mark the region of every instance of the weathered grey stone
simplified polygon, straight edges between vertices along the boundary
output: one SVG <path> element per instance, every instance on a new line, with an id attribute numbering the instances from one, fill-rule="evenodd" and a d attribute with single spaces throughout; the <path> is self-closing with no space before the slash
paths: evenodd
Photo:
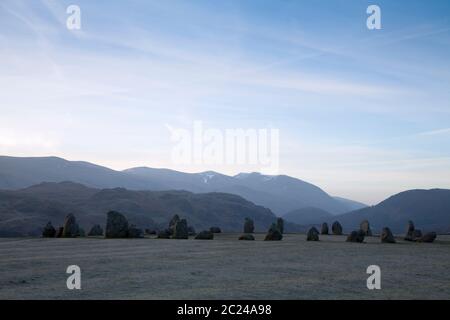
<path id="1" fill-rule="evenodd" d="M 214 234 L 210 231 L 202 231 L 196 235 L 195 239 L 198 240 L 213 240 L 214 238 Z"/>
<path id="2" fill-rule="evenodd" d="M 408 224 L 406 230 L 406 234 L 404 240 L 409 241 L 416 241 L 414 240 L 413 239 L 413 234 L 415 230 L 415 227 L 413 222 L 412 221 L 408 221 Z"/>
<path id="3" fill-rule="evenodd" d="M 278 219 L 277 217 L 277 221 L 276 224 L 277 228 L 281 234 L 284 234 L 284 221 L 280 216 Z"/>
<path id="4" fill-rule="evenodd" d="M 118 212 L 114 211 L 110 211 L 107 215 L 107 220 L 105 236 L 107 238 L 126 238 L 128 237 L 128 233 L 129 225 L 127 220 L 124 215 Z"/>
<path id="5" fill-rule="evenodd" d="M 88 236 L 103 236 L 103 230 L 100 225 L 96 224 L 97 225 L 94 225 L 91 229 L 88 234 Z"/>
<path id="6" fill-rule="evenodd" d="M 182 219 L 175 223 L 175 225 L 173 235 L 172 237 L 175 239 L 188 239 L 188 228 L 186 219 Z"/>
<path id="7" fill-rule="evenodd" d="M 62 237 L 70 238 L 71 237 L 76 237 L 80 235 L 80 230 L 75 217 L 73 214 L 68 214 L 70 215 L 67 215 L 64 222 L 63 227 Z"/>
<path id="8" fill-rule="evenodd" d="M 307 234 L 307 241 L 319 241 L 319 232 L 315 227 L 311 227 L 313 228 L 310 228 Z"/>
<path id="9" fill-rule="evenodd" d="M 63 227 L 59 227 L 56 233 L 56 237 L 55 235 L 56 238 L 61 238 L 63 234 L 64 229 Z"/>
<path id="10" fill-rule="evenodd" d="M 346 241 L 349 242 L 355 242 L 362 243 L 364 240 L 365 235 L 364 231 L 360 230 L 356 231 L 352 231 L 350 235 L 349 234 Z"/>
<path id="11" fill-rule="evenodd" d="M 249 218 L 245 218 L 244 227 L 244 233 L 253 233 L 254 231 L 254 222 L 253 220 Z"/>
<path id="12" fill-rule="evenodd" d="M 162 239 L 170 239 L 170 238 L 172 234 L 172 232 L 168 229 L 164 229 L 166 230 L 162 230 L 158 232 L 157 238 Z"/>
<path id="13" fill-rule="evenodd" d="M 211 233 L 221 233 L 221 229 L 218 227 L 211 227 L 210 230 Z"/>
<path id="14" fill-rule="evenodd" d="M 128 229 L 127 237 L 130 238 L 142 238 L 144 237 L 142 229 L 137 228 L 135 225 L 130 225 Z"/>
<path id="15" fill-rule="evenodd" d="M 327 235 L 329 234 L 329 230 L 328 225 L 327 223 L 323 223 L 321 229 L 321 234 L 323 235 Z"/>
<path id="16" fill-rule="evenodd" d="M 240 236 L 238 240 L 255 240 L 254 236 L 252 234 L 246 233 L 248 234 L 244 234 Z"/>
<path id="17" fill-rule="evenodd" d="M 341 224 L 337 221 L 335 221 L 332 225 L 332 233 L 335 235 L 342 235 L 342 228 Z"/>
<path id="18" fill-rule="evenodd" d="M 372 236 L 372 232 L 370 228 L 370 225 L 368 220 L 363 220 L 360 225 L 360 230 L 363 231 L 365 236 Z"/>
<path id="19" fill-rule="evenodd" d="M 420 242 L 433 243 L 437 236 L 436 232 L 429 232 L 424 235 L 419 239 L 417 240 Z"/>
<path id="20" fill-rule="evenodd" d="M 386 227 L 382 229 L 381 237 L 380 235 L 381 241 L 383 243 L 396 243 L 395 237 L 393 235 L 391 231 L 388 227 Z"/>
<path id="21" fill-rule="evenodd" d="M 49 221 L 44 228 L 42 233 L 42 237 L 47 238 L 52 238 L 56 236 L 56 230 L 53 226 L 51 222 Z"/>
<path id="22" fill-rule="evenodd" d="M 417 241 L 422 237 L 422 233 L 420 229 L 415 229 L 407 234 L 404 240 L 409 241 Z"/>
<path id="23" fill-rule="evenodd" d="M 275 224 L 272 224 L 264 240 L 267 241 L 278 241 L 282 240 L 283 236 L 279 229 L 278 228 L 277 224 L 273 223 Z"/>
<path id="24" fill-rule="evenodd" d="M 180 218 L 176 213 L 170 221 L 169 224 L 169 229 L 171 233 L 171 235 L 173 235 L 176 223 L 181 220 L 180 219 Z"/>

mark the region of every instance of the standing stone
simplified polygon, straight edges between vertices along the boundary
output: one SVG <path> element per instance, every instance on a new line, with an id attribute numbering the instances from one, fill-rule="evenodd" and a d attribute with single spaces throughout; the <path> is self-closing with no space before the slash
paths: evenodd
<path id="1" fill-rule="evenodd" d="M 382 229 L 381 237 L 380 235 L 381 241 L 383 243 L 396 243 L 396 241 L 391 231 L 388 227 L 386 227 Z"/>
<path id="2" fill-rule="evenodd" d="M 278 228 L 277 224 L 273 223 L 275 224 L 272 224 L 264 240 L 267 241 L 278 241 L 282 240 L 283 236 L 279 229 Z"/>
<path id="3" fill-rule="evenodd" d="M 313 228 L 310 228 L 307 234 L 307 241 L 319 241 L 319 232 L 315 227 L 311 227 Z"/>
<path id="4" fill-rule="evenodd" d="M 332 233 L 335 235 L 342 235 L 342 228 L 341 224 L 337 221 L 335 221 L 332 225 Z"/>
<path id="5" fill-rule="evenodd" d="M 413 241 L 413 234 L 415 230 L 415 227 L 413 222 L 412 221 L 408 221 L 408 224 L 406 230 L 406 234 L 404 240 L 411 241 Z"/>
<path id="6" fill-rule="evenodd" d="M 170 238 L 172 234 L 173 233 L 169 230 L 171 229 L 164 229 L 166 230 L 162 230 L 158 232 L 157 237 L 159 239 L 170 239 Z"/>
<path id="7" fill-rule="evenodd" d="M 59 227 L 56 233 L 56 238 L 61 238 L 63 234 L 64 229 L 63 227 Z"/>
<path id="8" fill-rule="evenodd" d="M 360 226 L 360 230 L 364 232 L 365 236 L 372 236 L 372 231 L 371 233 L 370 225 L 368 220 L 365 220 L 361 222 Z"/>
<path id="9" fill-rule="evenodd" d="M 211 233 L 221 233 L 221 229 L 218 227 L 211 227 L 210 230 Z"/>
<path id="10" fill-rule="evenodd" d="M 173 238 L 176 239 L 188 239 L 188 228 L 186 219 L 180 219 L 175 225 L 173 234 Z"/>
<path id="11" fill-rule="evenodd" d="M 429 232 L 422 236 L 418 241 L 420 242 L 433 243 L 437 236 L 436 232 Z"/>
<path id="12" fill-rule="evenodd" d="M 80 235 L 80 230 L 75 217 L 73 214 L 68 214 L 70 215 L 67 215 L 64 222 L 63 227 L 62 237 L 68 238 L 72 237 L 76 237 Z"/>
<path id="13" fill-rule="evenodd" d="M 284 234 L 284 221 L 280 216 L 278 219 L 277 217 L 277 221 L 276 224 L 277 228 L 281 234 Z"/>
<path id="14" fill-rule="evenodd" d="M 199 232 L 195 238 L 195 239 L 200 240 L 213 240 L 214 236 L 214 234 L 210 231 L 201 231 L 200 234 Z"/>
<path id="15" fill-rule="evenodd" d="M 253 220 L 249 218 L 245 218 L 244 227 L 244 233 L 253 233 L 254 231 L 254 222 Z"/>
<path id="16" fill-rule="evenodd" d="M 142 229 L 137 228 L 135 225 L 130 225 L 128 229 L 127 237 L 130 238 L 142 238 L 144 237 Z"/>
<path id="17" fill-rule="evenodd" d="M 352 231 L 350 235 L 348 236 L 346 241 L 349 242 L 355 242 L 362 243 L 364 240 L 365 235 L 364 231 L 360 230 L 356 231 Z"/>
<path id="18" fill-rule="evenodd" d="M 171 233 L 171 235 L 173 235 L 176 223 L 181 220 L 180 219 L 179 217 L 176 213 L 170 221 L 169 224 L 169 229 Z"/>
<path id="19" fill-rule="evenodd" d="M 91 228 L 91 229 L 88 234 L 88 236 L 103 236 L 103 230 L 100 225 L 96 224 Z"/>
<path id="20" fill-rule="evenodd" d="M 254 236 L 251 234 L 248 233 L 241 235 L 238 240 L 255 240 Z"/>
<path id="21" fill-rule="evenodd" d="M 53 226 L 50 221 L 49 221 L 44 228 L 42 233 L 42 237 L 49 238 L 51 238 L 55 237 L 56 234 L 56 230 Z"/>
<path id="22" fill-rule="evenodd" d="M 404 240 L 409 241 L 418 241 L 422 236 L 422 232 L 420 231 L 422 230 L 416 229 L 411 230 L 413 231 L 409 230 Z"/>
<path id="23" fill-rule="evenodd" d="M 322 225 L 321 230 L 321 234 L 324 235 L 328 235 L 329 233 L 329 231 L 328 224 L 324 222 Z"/>
<path id="24" fill-rule="evenodd" d="M 105 236 L 107 238 L 126 238 L 128 237 L 128 233 L 129 225 L 127 219 L 121 213 L 114 211 L 110 211 L 107 215 L 107 222 Z"/>

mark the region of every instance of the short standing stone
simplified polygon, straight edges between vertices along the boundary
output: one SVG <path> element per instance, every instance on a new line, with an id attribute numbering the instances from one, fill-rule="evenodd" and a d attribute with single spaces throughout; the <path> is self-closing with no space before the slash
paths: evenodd
<path id="1" fill-rule="evenodd" d="M 436 232 L 429 232 L 422 236 L 418 241 L 420 242 L 433 243 L 437 236 Z"/>
<path id="2" fill-rule="evenodd" d="M 156 235 L 157 233 L 158 232 L 154 229 L 147 229 L 149 228 L 145 229 L 145 234 L 152 235 Z"/>
<path id="3" fill-rule="evenodd" d="M 350 235 L 348 236 L 346 241 L 349 242 L 355 242 L 362 243 L 364 240 L 365 235 L 364 231 L 360 230 L 356 231 L 352 231 Z"/>
<path id="4" fill-rule="evenodd" d="M 408 233 L 404 240 L 409 241 L 417 241 L 422 237 L 422 233 L 420 229 L 416 229 L 411 232 Z"/>
<path id="5" fill-rule="evenodd" d="M 396 241 L 391 231 L 388 227 L 386 227 L 382 229 L 381 237 L 380 235 L 381 241 L 383 243 L 396 243 Z"/>
<path id="6" fill-rule="evenodd" d="M 310 228 L 307 234 L 307 241 L 319 241 L 319 232 L 315 227 L 311 227 L 313 228 Z"/>
<path id="7" fill-rule="evenodd" d="M 342 235 L 342 228 L 341 224 L 337 221 L 335 221 L 332 225 L 332 233 L 335 235 Z"/>
<path id="8" fill-rule="evenodd" d="M 202 231 L 196 235 L 195 239 L 200 240 L 213 240 L 214 238 L 214 234 L 210 231 Z"/>
<path id="9" fill-rule="evenodd" d="M 172 234 L 172 232 L 168 229 L 164 229 L 166 230 L 162 230 L 158 232 L 157 237 L 157 238 L 162 239 L 170 239 L 170 238 Z"/>
<path id="10" fill-rule="evenodd" d="M 327 235 L 329 234 L 329 230 L 328 225 L 327 223 L 323 223 L 321 229 L 321 234 L 323 235 Z"/>
<path id="11" fill-rule="evenodd" d="M 272 224 L 264 240 L 267 241 L 277 241 L 282 240 L 283 236 L 279 229 L 278 228 L 277 224 Z"/>
<path id="12" fill-rule="evenodd" d="M 103 236 L 103 230 L 100 225 L 96 224 L 97 225 L 94 225 L 91 229 L 88 234 L 88 236 Z"/>
<path id="13" fill-rule="evenodd" d="M 360 226 L 360 230 L 364 232 L 365 236 L 372 236 L 372 231 L 371 233 L 370 225 L 368 220 L 365 220 L 361 222 Z"/>
<path id="14" fill-rule="evenodd" d="M 186 219 L 180 219 L 175 225 L 173 234 L 173 238 L 176 239 L 188 239 L 188 228 Z"/>
<path id="15" fill-rule="evenodd" d="M 218 227 L 211 227 L 210 230 L 211 233 L 221 233 L 221 229 Z"/>
<path id="16" fill-rule="evenodd" d="M 128 233 L 129 225 L 127 220 L 124 215 L 118 212 L 114 211 L 110 211 L 107 215 L 107 220 L 105 236 L 107 238 L 126 238 L 128 237 Z"/>
<path id="17" fill-rule="evenodd" d="M 42 237 L 48 238 L 52 238 L 55 237 L 56 233 L 56 230 L 51 223 L 52 222 L 48 222 L 44 228 L 42 233 Z"/>
<path id="18" fill-rule="evenodd" d="M 130 225 L 128 229 L 128 232 L 127 237 L 130 238 L 142 238 L 144 237 L 142 229 L 137 228 L 135 225 Z"/>
<path id="19" fill-rule="evenodd" d="M 63 230 L 62 237 L 76 237 L 80 235 L 80 230 L 75 217 L 73 214 L 70 214 L 66 216 L 63 226 Z"/>
<path id="20" fill-rule="evenodd" d="M 277 228 L 281 234 L 284 234 L 284 221 L 280 216 L 278 219 L 277 217 L 277 221 L 276 224 Z"/>
<path id="21" fill-rule="evenodd" d="M 253 220 L 249 218 L 245 218 L 244 227 L 244 233 L 253 233 L 254 231 L 254 222 Z"/>
<path id="22" fill-rule="evenodd" d="M 251 234 L 248 233 L 241 235 L 238 240 L 255 240 L 254 236 Z"/>

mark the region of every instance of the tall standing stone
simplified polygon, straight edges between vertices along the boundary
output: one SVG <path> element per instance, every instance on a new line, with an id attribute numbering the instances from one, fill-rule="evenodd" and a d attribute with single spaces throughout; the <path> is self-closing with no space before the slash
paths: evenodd
<path id="1" fill-rule="evenodd" d="M 244 227 L 244 233 L 253 233 L 254 231 L 254 222 L 253 220 L 249 218 L 245 218 Z"/>
<path id="2" fill-rule="evenodd" d="M 329 233 L 329 231 L 328 224 L 324 222 L 322 225 L 321 230 L 321 234 L 324 235 L 328 235 Z"/>
<path id="3" fill-rule="evenodd" d="M 171 233 L 171 235 L 173 235 L 176 223 L 181 220 L 180 219 L 180 218 L 176 213 L 170 221 L 169 224 L 169 229 Z"/>
<path id="4" fill-rule="evenodd" d="M 360 225 L 360 230 L 364 232 L 365 236 L 372 236 L 372 232 L 370 228 L 370 225 L 368 220 L 363 220 Z"/>
<path id="5" fill-rule="evenodd" d="M 128 236 L 129 225 L 127 220 L 125 216 L 118 212 L 114 211 L 110 211 L 107 215 L 107 222 L 105 236 L 107 238 L 127 238 Z"/>
<path id="6" fill-rule="evenodd" d="M 189 235 L 187 223 L 186 219 L 181 219 L 176 223 L 174 227 L 173 238 L 176 239 L 188 239 L 188 233 Z"/>
<path id="7" fill-rule="evenodd" d="M 64 222 L 63 227 L 62 237 L 70 238 L 71 237 L 76 237 L 80 235 L 80 229 L 73 214 L 68 214 L 70 215 L 67 215 Z"/>
<path id="8" fill-rule="evenodd" d="M 337 221 L 335 221 L 332 225 L 332 233 L 335 235 L 342 235 L 342 228 L 341 224 Z"/>
<path id="9" fill-rule="evenodd" d="M 280 217 L 278 218 L 277 219 L 276 225 L 278 229 L 281 234 L 284 234 L 284 220 Z"/>

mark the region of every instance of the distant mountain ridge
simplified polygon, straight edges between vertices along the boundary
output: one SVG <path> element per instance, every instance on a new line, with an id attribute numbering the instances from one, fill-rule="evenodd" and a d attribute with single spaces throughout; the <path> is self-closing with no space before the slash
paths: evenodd
<path id="1" fill-rule="evenodd" d="M 187 173 L 166 169 L 158 169 L 142 167 L 128 169 L 123 171 L 117 171 L 90 163 L 79 161 L 69 161 L 55 157 L 48 157 L 26 158 L 0 156 L 0 189 L 16 190 L 45 182 L 55 182 L 70 181 L 96 188 L 113 188 L 120 187 L 132 190 L 150 190 L 154 191 L 171 190 L 184 190 L 195 193 L 220 192 L 235 194 L 241 196 L 250 201 L 270 209 L 277 215 L 282 215 L 290 211 L 306 207 L 316 207 L 334 214 L 344 213 L 354 209 L 353 204 L 333 198 L 317 186 L 301 180 L 284 175 L 268 176 L 257 173 L 242 173 L 235 176 L 229 176 L 211 171 L 200 173 Z"/>
<path id="2" fill-rule="evenodd" d="M 69 182 L 43 183 L 23 189 L 14 191 L 0 191 L 0 236 L 33 236 L 40 235 L 43 226 L 50 220 L 55 227 L 61 226 L 67 214 L 73 213 L 87 233 L 94 223 L 105 227 L 107 211 L 114 210 L 121 212 L 134 224 L 141 228 L 166 228 L 170 219 L 176 214 L 187 219 L 189 225 L 194 227 L 199 231 L 218 225 L 223 231 L 234 232 L 242 232 L 245 217 L 249 217 L 254 220 L 256 232 L 266 231 L 272 223 L 276 221 L 276 216 L 268 209 L 254 204 L 236 195 L 220 193 L 208 193 L 196 194 L 185 191 L 142 191 L 128 190 L 123 188 L 99 189 L 90 188 L 80 184 Z M 302 231 L 300 227 L 287 222 L 285 226 L 287 231 Z"/>

